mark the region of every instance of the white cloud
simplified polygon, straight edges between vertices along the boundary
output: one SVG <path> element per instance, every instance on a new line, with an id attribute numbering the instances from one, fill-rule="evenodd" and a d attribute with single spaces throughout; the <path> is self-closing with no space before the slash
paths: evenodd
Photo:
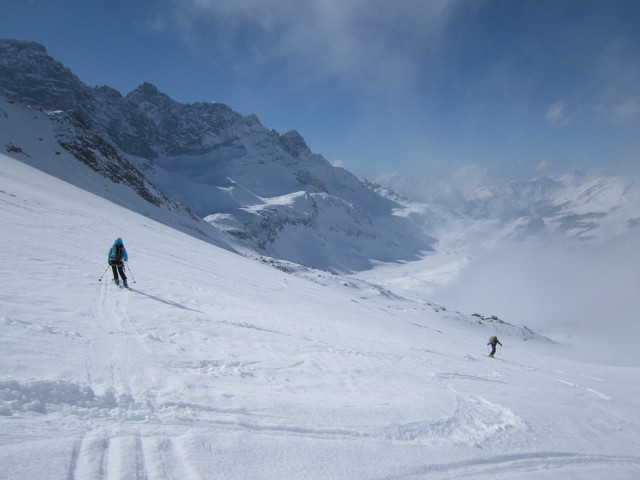
<path id="1" fill-rule="evenodd" d="M 171 11 L 165 13 L 173 22 L 156 21 L 154 25 L 172 25 L 180 30 L 186 40 L 197 44 L 205 28 L 209 37 L 214 36 L 217 49 L 226 46 L 231 52 L 241 50 L 234 60 L 247 68 L 268 64 L 278 64 L 307 78 L 315 76 L 332 78 L 365 88 L 369 87 L 382 90 L 411 80 L 417 68 L 415 57 L 434 44 L 454 4 L 460 0 L 403 0 L 396 2 L 380 0 L 173 0 Z"/>
<path id="2" fill-rule="evenodd" d="M 549 160 L 545 159 L 541 159 L 534 167 L 534 171 L 537 173 L 543 173 L 547 171 L 551 168 L 552 164 Z"/>
<path id="3" fill-rule="evenodd" d="M 466 194 L 469 194 L 479 188 L 487 186 L 487 174 L 486 169 L 476 164 L 464 166 L 454 173 L 453 178 L 453 183 L 454 187 Z"/>
<path id="4" fill-rule="evenodd" d="M 625 122 L 630 121 L 640 116 L 640 101 L 633 99 L 631 99 L 615 105 L 611 108 L 611 112 L 614 118 L 619 121 Z"/>
<path id="5" fill-rule="evenodd" d="M 560 100 L 550 105 L 546 112 L 545 119 L 548 124 L 555 127 L 563 126 L 568 124 L 570 120 L 566 112 L 566 105 L 564 101 Z"/>
<path id="6" fill-rule="evenodd" d="M 623 124 L 633 122 L 640 119 L 640 101 L 633 99 L 629 99 L 618 103 L 608 104 L 602 104 L 596 107 L 596 111 L 602 116 L 602 118 L 614 124 Z"/>
<path id="7" fill-rule="evenodd" d="M 616 39 L 606 46 L 601 53 L 598 64 L 598 72 L 601 83 L 598 102 L 596 110 L 606 120 L 615 124 L 632 122 L 640 119 L 640 63 L 634 58 L 637 47 L 634 43 L 624 41 L 620 39 Z"/>

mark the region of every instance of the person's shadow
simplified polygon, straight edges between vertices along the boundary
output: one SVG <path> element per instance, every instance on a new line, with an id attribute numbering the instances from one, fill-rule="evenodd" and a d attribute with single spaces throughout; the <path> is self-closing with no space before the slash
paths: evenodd
<path id="1" fill-rule="evenodd" d="M 178 303 L 162 299 L 156 296 L 145 293 L 137 289 L 130 288 L 130 290 L 147 297 L 151 299 L 168 305 L 182 309 L 191 311 L 199 313 L 203 313 L 201 311 L 189 308 L 185 306 Z"/>

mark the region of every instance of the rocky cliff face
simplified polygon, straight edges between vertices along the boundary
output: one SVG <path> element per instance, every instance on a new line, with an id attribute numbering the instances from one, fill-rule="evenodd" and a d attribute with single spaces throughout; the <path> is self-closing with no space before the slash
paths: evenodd
<path id="1" fill-rule="evenodd" d="M 82 108 L 90 105 L 93 99 L 91 89 L 85 86 L 71 71 L 55 60 L 48 56 L 43 46 L 33 42 L 0 40 L 0 87 L 12 93 L 23 103 L 49 110 L 63 110 L 68 111 Z"/>
<path id="2" fill-rule="evenodd" d="M 141 172 L 119 154 L 117 150 L 102 138 L 89 129 L 75 113 L 68 113 L 61 111 L 53 111 L 48 114 L 54 125 L 55 138 L 62 147 L 83 163 L 101 175 L 117 184 L 121 183 L 129 187 L 144 200 L 158 207 L 163 206 L 179 211 L 197 221 L 196 216 L 177 202 L 158 191 L 148 181 Z"/>

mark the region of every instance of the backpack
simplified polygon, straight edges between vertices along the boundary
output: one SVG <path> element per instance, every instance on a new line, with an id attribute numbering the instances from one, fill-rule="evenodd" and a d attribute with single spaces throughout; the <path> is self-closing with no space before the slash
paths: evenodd
<path id="1" fill-rule="evenodd" d="M 495 345 L 497 341 L 497 338 L 495 336 L 492 336 L 491 338 L 490 336 L 489 343 Z"/>
<path id="2" fill-rule="evenodd" d="M 114 254 L 109 258 L 113 261 L 119 262 L 122 261 L 123 257 L 123 250 L 124 246 L 121 244 L 115 244 L 114 247 Z"/>

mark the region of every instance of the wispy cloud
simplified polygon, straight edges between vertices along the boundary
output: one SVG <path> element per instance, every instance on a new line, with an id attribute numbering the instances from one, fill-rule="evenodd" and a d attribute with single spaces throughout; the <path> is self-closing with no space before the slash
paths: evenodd
<path id="1" fill-rule="evenodd" d="M 615 106 L 614 105 L 613 111 L 615 115 L 619 118 L 623 120 L 630 120 L 639 116 L 640 116 L 640 101 L 635 99 L 631 99 Z"/>
<path id="2" fill-rule="evenodd" d="M 618 39 L 613 41 L 602 50 L 598 63 L 598 77 L 600 88 L 599 95 L 599 103 L 596 109 L 605 119 L 615 124 L 634 122 L 640 119 L 640 63 L 633 61 L 638 46 Z"/>
<path id="3" fill-rule="evenodd" d="M 540 174 L 544 173 L 548 171 L 549 171 L 552 166 L 552 162 L 550 160 L 546 159 L 541 159 L 534 165 L 533 170 L 535 173 Z"/>
<path id="4" fill-rule="evenodd" d="M 348 84 L 383 89 L 412 77 L 416 66 L 416 56 L 433 45 L 446 20 L 453 5 L 457 0 L 402 0 L 398 2 L 389 2 L 382 0 L 310 0 L 171 0 L 171 10 L 154 21 L 155 28 L 178 28 L 187 41 L 201 43 L 204 37 L 216 42 L 215 49 L 226 48 L 244 68 L 269 64 L 277 65 L 308 77 L 316 76 L 339 80 Z"/>
<path id="5" fill-rule="evenodd" d="M 545 117 L 546 122 L 550 125 L 555 127 L 559 127 L 567 125 L 571 121 L 567 114 L 567 107 L 564 101 L 561 100 L 554 103 L 548 107 Z"/>
<path id="6" fill-rule="evenodd" d="M 600 105 L 596 110 L 606 119 L 615 124 L 623 124 L 633 122 L 640 119 L 640 100 L 634 98 L 630 98 L 623 101 L 610 105 Z"/>

